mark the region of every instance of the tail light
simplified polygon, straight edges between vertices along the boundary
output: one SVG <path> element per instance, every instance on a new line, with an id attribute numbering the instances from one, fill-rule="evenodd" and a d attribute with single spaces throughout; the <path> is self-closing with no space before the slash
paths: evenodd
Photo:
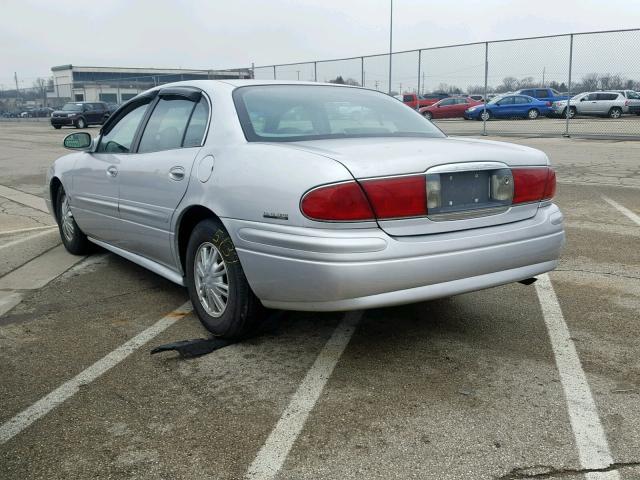
<path id="1" fill-rule="evenodd" d="M 441 207 L 441 187 L 438 175 L 411 175 L 378 179 L 364 180 L 359 183 L 354 180 L 317 187 L 307 192 L 302 198 L 300 205 L 302 213 L 312 220 L 325 221 L 365 221 L 426 216 L 429 211 L 436 214 Z M 556 180 L 555 171 L 548 167 L 500 169 L 493 172 L 488 178 L 491 201 L 505 205 L 537 202 L 553 198 L 556 190 Z"/>
<path id="2" fill-rule="evenodd" d="M 552 106 L 552 102 L 551 101 L 547 101 L 546 104 L 548 106 Z"/>
<path id="3" fill-rule="evenodd" d="M 630 102 L 628 101 L 630 100 L 626 100 L 624 105 L 627 106 L 628 106 Z"/>
<path id="4" fill-rule="evenodd" d="M 555 195 L 556 185 L 556 180 L 555 171 L 547 166 L 542 168 L 517 168 L 512 170 L 514 182 L 513 204 L 526 203 L 550 199 Z"/>
<path id="5" fill-rule="evenodd" d="M 341 183 L 324 186 L 311 190 L 304 195 L 301 201 L 301 211 L 308 217 L 314 220 L 329 221 L 353 221 L 374 220 L 375 218 L 370 205 L 364 193 L 359 185 L 355 180 Z"/>
<path id="6" fill-rule="evenodd" d="M 373 208 L 376 218 L 383 219 L 420 216 L 427 215 L 427 202 L 426 177 L 423 175 L 415 175 L 413 176 L 399 177 L 376 180 L 371 180 L 362 182 L 362 186 Z"/>

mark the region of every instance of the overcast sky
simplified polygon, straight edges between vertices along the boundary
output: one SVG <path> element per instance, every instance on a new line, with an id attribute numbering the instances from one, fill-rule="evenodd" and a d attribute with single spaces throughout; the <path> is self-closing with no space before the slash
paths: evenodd
<path id="1" fill-rule="evenodd" d="M 228 0 L 137 1 L 129 0 L 78 1 L 74 0 L 2 0 L 0 28 L 0 84 L 4 89 L 12 88 L 14 70 L 19 76 L 21 88 L 30 86 L 35 78 L 49 76 L 51 66 L 63 64 L 171 68 L 227 68 L 309 60 L 345 57 L 387 52 L 389 47 L 389 0 Z M 394 50 L 517 37 L 584 31 L 640 27 L 640 0 L 608 0 L 538 1 L 516 0 L 450 1 L 394 0 Z M 640 69 L 637 46 L 640 39 L 639 34 L 634 53 L 626 51 L 626 58 L 635 62 L 636 70 Z"/>

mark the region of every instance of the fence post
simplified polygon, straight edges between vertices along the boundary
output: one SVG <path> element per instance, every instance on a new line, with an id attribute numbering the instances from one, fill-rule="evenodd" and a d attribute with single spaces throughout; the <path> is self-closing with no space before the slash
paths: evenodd
<path id="1" fill-rule="evenodd" d="M 567 90 L 569 94 L 569 98 L 567 99 L 566 112 L 566 126 L 565 130 L 564 137 L 570 137 L 569 131 L 570 117 L 571 86 L 572 74 L 572 68 L 573 46 L 573 40 L 574 36 L 572 33 L 570 36 L 569 65 Z"/>
<path id="2" fill-rule="evenodd" d="M 319 81 L 317 79 L 317 61 L 312 62 L 314 63 L 314 80 L 315 82 Z"/>
<path id="3" fill-rule="evenodd" d="M 276 80 L 276 65 L 273 65 L 273 79 Z"/>
<path id="4" fill-rule="evenodd" d="M 483 130 L 482 135 L 487 137 L 486 128 L 487 115 L 486 112 L 487 98 L 488 68 L 488 42 L 485 42 L 485 64 L 484 87 L 484 94 L 483 115 L 482 113 L 483 121 Z"/>
<path id="5" fill-rule="evenodd" d="M 418 50 L 418 65 L 417 90 L 416 95 L 420 95 L 420 88 L 421 68 L 421 54 L 422 50 Z M 419 102 L 417 102 L 417 108 L 415 109 L 419 110 Z"/>

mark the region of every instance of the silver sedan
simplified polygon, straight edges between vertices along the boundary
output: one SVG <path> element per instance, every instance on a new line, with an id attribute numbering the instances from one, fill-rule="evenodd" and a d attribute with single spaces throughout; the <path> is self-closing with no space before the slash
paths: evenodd
<path id="1" fill-rule="evenodd" d="M 113 114 L 93 140 L 86 132 L 74 133 L 65 138 L 65 146 L 76 151 L 55 161 L 47 175 L 48 206 L 58 222 L 63 243 L 72 254 L 87 254 L 93 242 L 187 288 L 196 312 L 204 325 L 216 335 L 235 338 L 248 334 L 266 308 L 320 311 L 359 309 L 403 304 L 442 297 L 527 279 L 555 268 L 564 241 L 563 216 L 552 200 L 555 192 L 555 174 L 545 153 L 530 148 L 491 141 L 449 138 L 419 114 L 383 93 L 354 87 L 296 82 L 222 81 L 194 81 L 164 85 L 138 95 Z"/>

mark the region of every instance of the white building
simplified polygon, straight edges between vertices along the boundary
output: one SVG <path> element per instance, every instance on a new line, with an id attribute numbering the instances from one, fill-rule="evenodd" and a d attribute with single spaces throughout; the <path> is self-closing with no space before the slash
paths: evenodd
<path id="1" fill-rule="evenodd" d="M 160 84 L 184 80 L 217 79 L 233 79 L 252 78 L 251 69 L 216 70 L 198 70 L 176 69 L 101 67 L 75 66 L 70 65 L 55 66 L 51 68 L 53 76 L 53 90 L 47 94 L 50 99 L 56 99 L 78 101 L 100 101 L 119 104 L 152 87 Z"/>

